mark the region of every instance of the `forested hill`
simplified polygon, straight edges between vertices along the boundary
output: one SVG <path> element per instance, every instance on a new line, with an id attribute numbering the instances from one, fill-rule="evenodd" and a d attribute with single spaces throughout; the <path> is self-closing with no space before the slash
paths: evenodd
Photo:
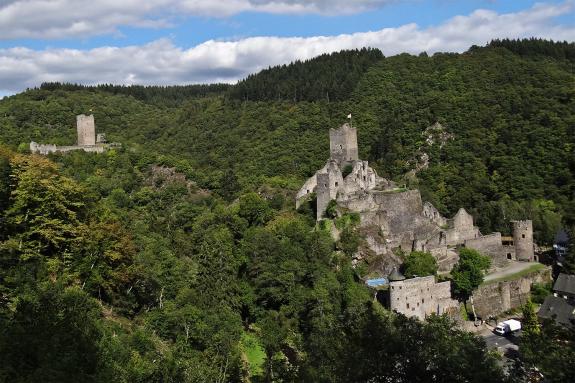
<path id="1" fill-rule="evenodd" d="M 497 42 L 459 54 L 382 56 L 377 50 L 343 52 L 263 71 L 234 86 L 138 87 L 49 84 L 0 100 L 0 377 L 0 382 L 428 382 L 431 375 L 439 382 L 509 382 L 535 366 L 551 381 L 573 381 L 572 342 L 550 343 L 544 331 L 522 356 L 509 379 L 482 339 L 457 329 L 448 318 L 433 316 L 425 323 L 386 310 L 373 299 L 350 260 L 360 241 L 353 222 L 343 222 L 341 239 L 335 242 L 309 209 L 294 211 L 294 193 L 329 157 L 328 130 L 344 122 L 350 112 L 359 132 L 360 157 L 368 159 L 381 175 L 417 188 L 445 214 L 453 214 L 461 205 L 474 214 L 483 231 L 507 230 L 505 223 L 514 218 L 533 218 L 538 243 L 548 244 L 560 222 L 575 223 L 575 76 L 573 69 L 574 44 L 530 40 Z M 75 115 L 93 112 L 97 130 L 123 146 L 98 154 L 79 151 L 45 157 L 28 154 L 29 141 L 67 145 L 76 142 Z M 438 121 L 444 126 L 445 142 L 427 146 L 425 130 Z M 429 167 L 413 177 L 404 177 L 423 151 L 430 156 Z"/>
<path id="2" fill-rule="evenodd" d="M 575 218 L 574 194 L 574 104 L 573 43 L 558 43 L 532 39 L 521 41 L 495 41 L 484 47 L 474 47 L 464 54 L 405 55 L 383 58 L 379 51 L 366 49 L 322 56 L 313 60 L 270 69 L 249 77 L 235 86 L 146 88 L 136 87 L 79 87 L 51 84 L 0 101 L 1 141 L 13 147 L 33 140 L 38 142 L 73 143 L 75 139 L 74 115 L 93 110 L 99 130 L 128 148 L 162 155 L 162 160 L 177 164 L 202 186 L 233 197 L 238 190 L 221 191 L 237 181 L 244 190 L 253 190 L 260 185 L 271 182 L 293 189 L 323 164 L 328 152 L 327 130 L 345 121 L 345 116 L 351 112 L 358 127 L 361 157 L 371 161 L 382 175 L 399 180 L 412 166 L 415 153 L 424 141 L 422 131 L 439 121 L 455 138 L 440 149 L 430 148 L 431 162 L 429 169 L 420 173 L 418 187 L 443 213 L 451 215 L 461 206 L 475 213 L 483 231 L 508 230 L 501 223 L 512 217 L 528 216 L 534 219 L 537 227 L 556 227 L 561 216 L 572 222 Z M 298 88 L 297 100 L 313 100 L 294 102 L 289 89 Z M 332 96 L 328 96 L 318 90 L 330 88 Z M 551 232 L 541 234 L 549 241 Z"/>

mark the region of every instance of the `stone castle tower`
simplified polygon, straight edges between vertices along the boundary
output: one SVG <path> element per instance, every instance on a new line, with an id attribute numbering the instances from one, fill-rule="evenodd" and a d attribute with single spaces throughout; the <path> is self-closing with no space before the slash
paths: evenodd
<path id="1" fill-rule="evenodd" d="M 524 220 L 522 221 L 513 221 L 513 237 L 516 255 L 516 259 L 520 261 L 534 261 L 534 252 L 533 233 L 532 220 Z"/>
<path id="2" fill-rule="evenodd" d="M 94 117 L 93 115 L 87 115 L 82 114 L 77 116 L 77 124 L 78 142 L 78 146 L 94 146 L 96 143 L 96 137 Z"/>
<path id="3" fill-rule="evenodd" d="M 330 158 L 337 161 L 341 165 L 347 162 L 358 161 L 357 130 L 346 123 L 338 129 L 330 129 L 329 135 L 330 139 Z"/>

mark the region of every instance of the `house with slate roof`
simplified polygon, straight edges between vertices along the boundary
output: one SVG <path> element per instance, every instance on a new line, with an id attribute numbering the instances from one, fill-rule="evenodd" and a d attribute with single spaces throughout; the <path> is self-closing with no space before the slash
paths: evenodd
<path id="1" fill-rule="evenodd" d="M 553 295 L 548 296 L 545 300 L 538 313 L 538 317 L 541 319 L 552 319 L 558 324 L 565 326 L 575 326 L 575 275 L 561 273 L 557 279 L 553 287 Z"/>

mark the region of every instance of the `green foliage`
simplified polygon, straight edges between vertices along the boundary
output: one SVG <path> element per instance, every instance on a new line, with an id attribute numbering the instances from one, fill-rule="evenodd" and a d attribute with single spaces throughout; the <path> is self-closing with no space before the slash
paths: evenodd
<path id="1" fill-rule="evenodd" d="M 96 381 L 101 361 L 101 351 L 97 342 L 102 335 L 98 323 L 101 312 L 100 306 L 77 288 L 63 289 L 59 286 L 47 284 L 33 297 L 24 297 L 18 302 L 10 319 L 0 333 L 0 356 L 3 361 L 0 373 L 0 380 L 16 382 L 76 382 L 80 381 L 89 382 Z"/>
<path id="2" fill-rule="evenodd" d="M 344 179 L 353 171 L 353 167 L 352 164 L 346 164 L 343 169 L 342 172 L 342 176 Z"/>
<path id="3" fill-rule="evenodd" d="M 562 268 L 565 273 L 571 274 L 575 274 L 575 225 L 570 230 L 568 234 L 569 240 L 567 247 L 567 252 L 564 259 Z"/>
<path id="4" fill-rule="evenodd" d="M 432 275 L 437 275 L 438 267 L 436 259 L 430 253 L 426 252 L 417 251 L 413 251 L 406 257 L 402 266 L 402 272 L 407 278 L 411 278 L 415 276 L 420 276 L 420 277 Z"/>
<path id="5" fill-rule="evenodd" d="M 482 255 L 475 250 L 466 248 L 462 248 L 459 252 L 460 258 L 458 262 L 451 271 L 453 294 L 463 301 L 467 301 L 474 291 L 483 281 L 484 273 L 489 269 L 491 261 L 489 257 Z"/>
<path id="6" fill-rule="evenodd" d="M 338 53 L 324 54 L 305 62 L 297 61 L 290 64 L 267 69 L 249 76 L 230 89 L 229 94 L 231 98 L 244 101 L 278 101 L 282 100 L 305 101 L 340 101 L 348 98 L 363 74 L 376 62 L 383 58 L 383 54 L 378 49 L 364 48 L 360 50 L 342 51 Z"/>
<path id="7" fill-rule="evenodd" d="M 533 303 L 542 304 L 547 296 L 552 293 L 552 281 L 547 283 L 536 283 L 532 284 L 531 289 L 531 299 Z"/>
<path id="8" fill-rule="evenodd" d="M 242 336 L 242 345 L 248 364 L 250 377 L 262 376 L 263 372 L 263 366 L 266 360 L 266 355 L 260 343 L 258 338 L 252 333 L 245 332 Z"/>
<path id="9" fill-rule="evenodd" d="M 571 44 L 536 41 L 502 42 L 461 54 L 383 57 L 378 50 L 349 51 L 266 71 L 234 86 L 130 87 L 49 84 L 0 101 L 0 141 L 18 153 L 0 147 L 0 359 L 0 381 L 172 382 L 241 381 L 247 373 L 243 351 L 261 367 L 260 380 L 325 382 L 392 381 L 502 381 L 502 372 L 480 338 L 460 331 L 444 317 L 422 323 L 382 309 L 357 277 L 349 259 L 359 245 L 358 215 L 346 214 L 334 220 L 342 235 L 338 246 L 347 256 L 337 256 L 328 230 L 316 230 L 315 195 L 295 213 L 289 203 L 301 183 L 323 165 L 328 152 L 327 127 L 338 126 L 353 109 L 362 155 L 384 176 L 400 180 L 416 150 L 425 144 L 424 129 L 439 120 L 454 137 L 443 145 L 424 146 L 431 163 L 413 182 L 444 214 L 453 214 L 462 205 L 475 215 L 482 230 L 509 233 L 508 219 L 533 219 L 537 241 L 548 244 L 561 220 L 574 222 L 573 184 L 574 148 Z M 552 381 L 571 381 L 572 343 L 564 333 L 544 326 L 540 334 L 525 340 L 524 362 L 539 366 Z M 75 142 L 74 116 L 93 109 L 99 131 L 124 146 L 99 155 L 79 152 L 38 157 L 25 154 L 29 141 L 67 145 Z M 481 281 L 487 262 L 465 249 L 452 275 L 460 297 L 464 300 Z M 258 346 L 244 351 L 246 328 L 257 328 Z M 171 168 L 177 176 L 159 177 L 152 164 Z"/>
<path id="10" fill-rule="evenodd" d="M 360 222 L 360 215 L 357 213 L 344 213 L 341 217 L 337 217 L 334 221 L 334 222 L 336 226 L 339 230 L 342 230 L 347 227 L 356 227 Z"/>
<path id="11" fill-rule="evenodd" d="M 250 225 L 263 225 L 272 217 L 272 211 L 267 202 L 256 193 L 249 193 L 241 197 L 239 203 L 239 210 L 238 215 L 247 220 Z"/>
<path id="12" fill-rule="evenodd" d="M 540 334 L 541 330 L 535 306 L 531 299 L 528 299 L 526 303 L 521 308 L 523 319 L 522 324 L 522 328 L 523 332 L 527 337 L 536 336 Z"/>
<path id="13" fill-rule="evenodd" d="M 338 243 L 338 247 L 349 257 L 352 257 L 357 251 L 358 247 L 360 243 L 360 237 L 356 230 L 351 227 L 345 227 L 342 231 L 340 235 L 340 239 Z"/>
<path id="14" fill-rule="evenodd" d="M 571 368 L 575 355 L 575 331 L 571 328 L 565 328 L 559 327 L 551 320 L 543 322 L 540 332 L 530 332 L 526 333 L 521 337 L 520 344 L 520 366 L 525 370 L 529 371 L 535 368 L 543 375 L 544 379 L 551 382 L 572 382 L 575 378 L 575 371 Z"/>
<path id="15" fill-rule="evenodd" d="M 337 202 L 334 200 L 330 200 L 326 208 L 324 215 L 327 219 L 328 218 L 332 219 L 337 217 L 338 216 L 337 207 Z"/>

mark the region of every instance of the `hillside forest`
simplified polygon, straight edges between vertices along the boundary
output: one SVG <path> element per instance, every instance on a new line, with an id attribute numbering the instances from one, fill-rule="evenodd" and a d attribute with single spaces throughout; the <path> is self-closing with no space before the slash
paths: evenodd
<path id="1" fill-rule="evenodd" d="M 532 39 L 496 41 L 458 53 L 385 56 L 376 49 L 345 51 L 263 70 L 233 85 L 220 84 L 159 87 L 46 83 L 0 101 L 0 382 L 527 382 L 529 368 L 538 367 L 552 381 L 571 381 L 572 375 L 557 374 L 554 365 L 568 366 L 575 352 L 574 347 L 545 344 L 544 335 L 505 373 L 496 355 L 488 351 L 483 340 L 454 326 L 450 318 L 435 316 L 424 322 L 388 311 L 376 301 L 350 260 L 359 242 L 352 221 L 339 242 L 317 224 L 311 207 L 295 210 L 295 194 L 304 181 L 323 165 L 329 154 L 328 130 L 346 122 L 349 112 L 357 129 L 360 154 L 381 175 L 407 188 L 416 188 L 448 218 L 462 206 L 474 216 L 481 231 L 510 233 L 510 219 L 533 219 L 537 244 L 550 247 L 558 228 L 575 226 L 575 44 Z M 94 114 L 97 132 L 122 145 L 101 154 L 78 152 L 40 156 L 29 154 L 29 141 L 71 146 L 76 140 L 75 115 Z M 427 140 L 430 126 L 441 126 L 444 140 Z M 412 173 L 424 152 L 430 159 L 426 167 Z"/>

